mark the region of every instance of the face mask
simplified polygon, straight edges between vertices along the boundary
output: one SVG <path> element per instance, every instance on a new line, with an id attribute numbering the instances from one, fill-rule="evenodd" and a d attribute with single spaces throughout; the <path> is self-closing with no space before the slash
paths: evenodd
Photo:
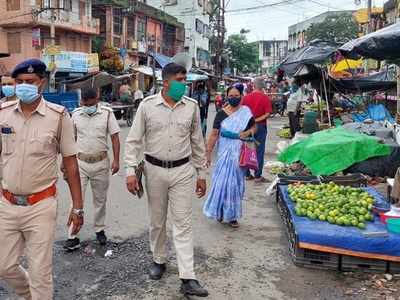
<path id="1" fill-rule="evenodd" d="M 172 98 L 175 102 L 179 102 L 182 98 L 184 95 L 186 91 L 186 84 L 175 80 L 172 80 L 169 85 L 169 87 L 168 91 L 166 95 Z"/>
<path id="2" fill-rule="evenodd" d="M 84 112 L 89 115 L 90 115 L 94 114 L 97 110 L 97 105 L 93 105 L 95 106 L 84 106 Z"/>
<path id="3" fill-rule="evenodd" d="M 2 86 L 2 90 L 3 94 L 7 97 L 10 97 L 15 95 L 15 88 L 14 86 L 6 85 L 4 86 Z"/>
<path id="4" fill-rule="evenodd" d="M 240 104 L 241 100 L 241 98 L 237 97 L 232 97 L 228 98 L 228 100 L 229 105 L 233 106 L 231 107 L 236 107 Z"/>
<path id="5" fill-rule="evenodd" d="M 18 84 L 16 85 L 16 89 L 15 91 L 16 95 L 23 103 L 28 104 L 32 103 L 39 98 L 38 86 L 31 84 Z"/>

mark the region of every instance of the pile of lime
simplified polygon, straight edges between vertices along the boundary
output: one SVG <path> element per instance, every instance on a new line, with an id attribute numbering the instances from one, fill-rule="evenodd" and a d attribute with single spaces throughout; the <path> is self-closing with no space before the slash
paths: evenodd
<path id="1" fill-rule="evenodd" d="M 371 211 L 374 203 L 374 199 L 370 194 L 359 188 L 338 185 L 333 182 L 315 185 L 311 184 L 295 184 L 289 185 L 288 190 L 289 195 L 292 201 L 296 203 L 295 208 L 295 213 L 299 216 L 307 217 L 312 220 L 319 220 L 342 226 L 354 226 L 363 229 L 366 227 L 366 222 L 374 220 Z"/>

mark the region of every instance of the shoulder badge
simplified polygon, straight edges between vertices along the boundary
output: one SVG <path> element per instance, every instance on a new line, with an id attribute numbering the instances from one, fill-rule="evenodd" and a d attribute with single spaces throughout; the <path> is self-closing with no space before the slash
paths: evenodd
<path id="1" fill-rule="evenodd" d="M 56 104 L 55 104 L 51 102 L 45 101 L 45 102 L 47 106 L 48 107 L 52 110 L 60 114 L 64 114 L 66 112 L 66 108 L 63 106 Z"/>
<path id="2" fill-rule="evenodd" d="M 1 109 L 4 109 L 10 107 L 14 107 L 16 104 L 17 106 L 18 100 L 14 100 L 16 101 L 8 101 L 1 104 Z"/>

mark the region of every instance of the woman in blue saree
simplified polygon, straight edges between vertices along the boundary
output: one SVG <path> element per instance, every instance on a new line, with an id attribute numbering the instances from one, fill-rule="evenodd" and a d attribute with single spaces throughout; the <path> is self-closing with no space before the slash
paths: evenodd
<path id="1" fill-rule="evenodd" d="M 216 116 L 211 134 L 207 143 L 207 161 L 210 166 L 212 152 L 218 141 L 217 159 L 212 178 L 212 186 L 203 208 L 204 214 L 208 217 L 218 221 L 227 223 L 234 227 L 239 227 L 238 220 L 242 215 L 242 201 L 244 196 L 245 186 L 245 170 L 239 166 L 239 161 L 243 140 L 255 134 L 255 121 L 249 108 L 241 105 L 242 101 L 243 91 L 240 87 L 230 87 L 227 91 L 227 104 Z"/>

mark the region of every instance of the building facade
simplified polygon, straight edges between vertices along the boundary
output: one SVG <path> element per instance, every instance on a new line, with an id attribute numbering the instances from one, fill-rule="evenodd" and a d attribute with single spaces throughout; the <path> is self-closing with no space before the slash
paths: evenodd
<path id="1" fill-rule="evenodd" d="M 123 54 L 125 67 L 134 66 L 146 63 L 148 51 L 172 56 L 179 52 L 184 51 L 184 25 L 175 18 L 155 8 L 140 1 L 131 1 L 129 6 L 125 7 L 116 5 L 111 1 L 105 4 L 105 1 L 95 1 L 93 5 L 93 15 L 100 20 L 100 35 L 95 39 L 103 46 L 119 48 Z"/>
<path id="2" fill-rule="evenodd" d="M 321 23 L 328 17 L 332 17 L 344 15 L 352 15 L 354 11 L 329 11 L 319 15 L 298 23 L 291 25 L 288 29 L 288 51 L 294 51 L 303 48 L 306 44 L 306 33 L 307 29 L 311 27 L 312 24 L 316 24 Z"/>
<path id="3" fill-rule="evenodd" d="M 276 67 L 287 55 L 288 51 L 288 40 L 267 40 L 258 42 L 259 46 L 259 59 L 261 62 L 262 73 L 268 73 L 271 69 Z"/>
<path id="4" fill-rule="evenodd" d="M 185 50 L 192 57 L 194 64 L 198 67 L 205 69 L 211 69 L 211 60 L 209 52 L 209 39 L 211 35 L 210 24 L 211 2 L 207 0 L 147 0 L 148 4 L 160 9 L 171 15 L 176 17 L 179 21 L 183 23 L 185 27 Z"/>
<path id="5" fill-rule="evenodd" d="M 0 2 L 0 14 L 7 17 L 0 20 L 0 46 L 6 49 L 0 49 L 0 52 L 7 51 L 11 56 L 0 60 L 0 71 L 5 72 L 10 72 L 17 63 L 27 58 L 40 58 L 43 51 L 47 46 L 51 44 L 50 32 L 51 18 L 51 11 L 43 8 L 48 8 L 49 0 L 4 0 Z M 92 18 L 92 0 L 52 0 L 50 5 L 57 5 L 62 10 L 56 10 L 54 14 L 55 34 L 55 43 L 59 46 L 62 51 L 91 53 L 92 37 L 99 33 L 99 20 Z"/>

